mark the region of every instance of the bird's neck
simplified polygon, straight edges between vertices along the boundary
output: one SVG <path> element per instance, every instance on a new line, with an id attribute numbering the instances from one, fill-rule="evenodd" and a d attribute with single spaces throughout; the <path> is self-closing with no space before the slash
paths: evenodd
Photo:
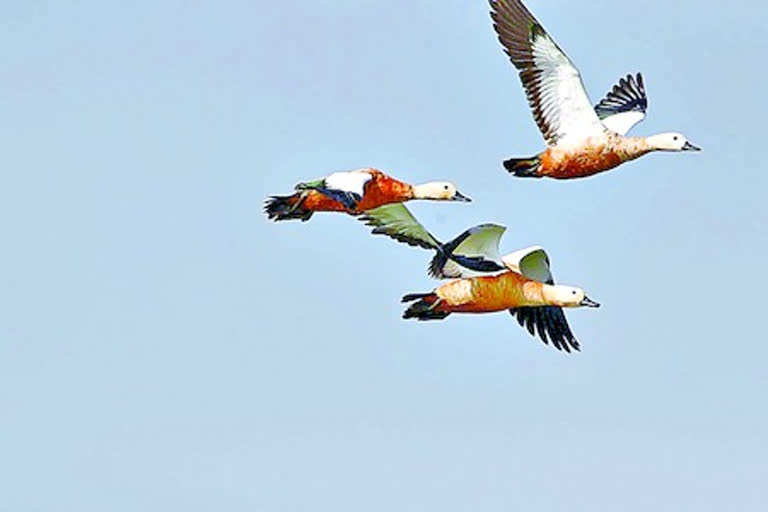
<path id="1" fill-rule="evenodd" d="M 541 301 L 541 305 L 553 305 L 556 301 L 556 297 L 555 288 L 553 285 L 545 284 L 540 284 L 540 295 L 539 300 Z"/>
<path id="2" fill-rule="evenodd" d="M 410 197 L 413 199 L 429 199 L 433 198 L 435 194 L 434 185 L 427 183 L 423 184 L 418 184 L 410 186 Z"/>
<path id="3" fill-rule="evenodd" d="M 617 151 L 624 161 L 636 159 L 654 150 L 653 146 L 651 146 L 645 137 L 623 137 L 620 142 Z"/>

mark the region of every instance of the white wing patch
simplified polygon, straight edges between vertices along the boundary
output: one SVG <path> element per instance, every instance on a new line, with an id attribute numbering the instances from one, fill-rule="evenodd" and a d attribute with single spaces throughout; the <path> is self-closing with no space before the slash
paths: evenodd
<path id="1" fill-rule="evenodd" d="M 470 229 L 461 235 L 468 234 L 466 238 L 456 246 L 452 252 L 453 255 L 469 257 L 479 257 L 503 267 L 503 263 L 499 251 L 500 240 L 507 227 L 494 224 L 483 224 Z M 472 277 L 491 274 L 495 272 L 482 272 L 466 268 L 454 261 L 449 259 L 443 267 L 443 275 L 450 277 Z"/>
<path id="2" fill-rule="evenodd" d="M 365 184 L 372 179 L 372 175 L 368 172 L 363 170 L 355 170 L 357 171 L 336 172 L 331 174 L 325 178 L 325 187 L 327 188 L 356 194 L 363 198 Z"/>
<path id="3" fill-rule="evenodd" d="M 505 266 L 511 270 L 519 273 L 532 280 L 544 283 L 553 283 L 554 279 L 551 273 L 548 255 L 542 247 L 538 246 L 534 246 L 518 250 L 504 256 L 502 260 Z"/>
<path id="4" fill-rule="evenodd" d="M 481 256 L 494 261 L 500 262 L 499 246 L 501 237 L 506 232 L 506 227 L 494 224 L 482 224 L 468 230 L 469 235 L 454 249 L 454 254 L 466 256 Z"/>
<path id="5" fill-rule="evenodd" d="M 513 64 L 517 68 L 536 122 L 548 145 L 574 145 L 586 138 L 605 134 L 605 129 L 591 105 L 577 69 L 520 0 L 490 0 L 491 14 L 499 40 Z"/>
<path id="6" fill-rule="evenodd" d="M 610 130 L 621 135 L 626 135 L 631 128 L 643 120 L 646 116 L 644 112 L 636 111 L 629 111 L 615 114 L 602 120 L 603 125 Z"/>
<path id="7" fill-rule="evenodd" d="M 536 84 L 538 91 L 537 105 L 544 123 L 548 126 L 550 137 L 555 142 L 579 141 L 590 136 L 598 136 L 604 134 L 604 128 L 593 108 L 584 87 L 580 74 L 567 56 L 563 53 L 546 33 L 540 31 L 531 43 L 531 50 L 534 65 L 539 74 L 532 79 Z"/>

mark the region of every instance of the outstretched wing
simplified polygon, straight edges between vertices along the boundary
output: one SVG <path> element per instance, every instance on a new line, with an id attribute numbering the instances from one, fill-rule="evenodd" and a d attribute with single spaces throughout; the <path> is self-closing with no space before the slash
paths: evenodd
<path id="1" fill-rule="evenodd" d="M 578 340 L 573 335 L 562 308 L 553 306 L 543 306 L 539 307 L 525 307 L 510 309 L 510 313 L 517 318 L 518 323 L 526 328 L 532 336 L 538 335 L 547 345 L 551 341 L 555 348 L 569 352 L 573 349 L 578 351 L 580 347 Z M 539 246 L 532 246 L 506 255 L 502 258 L 505 265 L 512 270 L 520 273 L 529 279 L 548 284 L 554 284 L 554 279 L 551 272 L 549 258 L 544 249 Z"/>
<path id="2" fill-rule="evenodd" d="M 573 334 L 568 323 L 562 308 L 551 306 L 544 306 L 540 307 L 525 307 L 510 309 L 510 314 L 517 319 L 518 323 L 526 328 L 532 336 L 538 335 L 544 343 L 548 344 L 550 339 L 555 348 L 568 352 L 580 350 L 580 344 Z"/>
<path id="3" fill-rule="evenodd" d="M 578 70 L 534 17 L 519 0 L 490 0 L 494 28 L 511 61 L 517 68 L 536 122 L 546 141 L 551 145 L 570 138 L 577 140 L 590 136 L 603 134 L 605 130 L 593 108 L 584 87 Z"/>
<path id="4" fill-rule="evenodd" d="M 421 247 L 425 249 L 439 249 L 441 245 L 416 219 L 402 203 L 393 203 L 366 211 L 360 218 L 366 225 L 374 227 L 372 234 L 383 234 L 408 245 Z"/>
<path id="5" fill-rule="evenodd" d="M 454 239 L 443 246 L 443 250 L 436 255 L 430 266 L 430 273 L 436 278 L 457 278 L 472 277 L 493 272 L 497 272 L 504 269 L 499 250 L 500 239 L 506 230 L 504 226 L 493 224 L 482 224 L 467 230 Z"/>
<path id="6" fill-rule="evenodd" d="M 501 259 L 498 253 L 499 240 L 506 228 L 490 224 L 485 224 L 469 229 L 447 244 L 442 244 L 423 227 L 403 204 L 395 203 L 368 210 L 358 218 L 374 228 L 371 233 L 386 235 L 400 242 L 426 249 L 436 250 L 436 254 L 429 266 L 429 274 L 436 278 L 449 278 L 468 277 L 503 270 Z"/>
<path id="7" fill-rule="evenodd" d="M 548 284 L 554 284 L 554 280 L 550 268 L 550 264 L 548 256 L 544 249 L 539 246 L 532 246 L 530 247 L 518 250 L 503 256 L 502 260 L 506 267 L 525 276 L 529 279 Z"/>
<path id="8" fill-rule="evenodd" d="M 595 110 L 602 123 L 609 129 L 624 136 L 635 125 L 645 118 L 648 104 L 641 72 L 634 76 L 628 75 L 620 80 L 605 97 L 595 106 Z"/>

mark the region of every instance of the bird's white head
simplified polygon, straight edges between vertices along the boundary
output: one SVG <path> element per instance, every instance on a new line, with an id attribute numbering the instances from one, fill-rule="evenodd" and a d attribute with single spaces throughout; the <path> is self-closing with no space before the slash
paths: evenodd
<path id="1" fill-rule="evenodd" d="M 668 133 L 663 133 L 647 137 L 646 140 L 647 142 L 653 150 L 668 151 L 700 151 L 700 148 L 690 143 L 682 133 L 670 132 Z"/>
<path id="2" fill-rule="evenodd" d="M 581 307 L 600 307 L 598 303 L 587 297 L 585 293 L 582 289 L 574 287 L 562 285 L 553 285 L 549 286 L 545 286 L 543 290 L 544 297 L 548 304 L 560 307 L 568 307 L 572 308 Z"/>
<path id="3" fill-rule="evenodd" d="M 449 182 L 431 182 L 413 186 L 413 198 L 418 199 L 443 200 L 470 202 L 469 198 L 460 193 L 455 185 Z"/>

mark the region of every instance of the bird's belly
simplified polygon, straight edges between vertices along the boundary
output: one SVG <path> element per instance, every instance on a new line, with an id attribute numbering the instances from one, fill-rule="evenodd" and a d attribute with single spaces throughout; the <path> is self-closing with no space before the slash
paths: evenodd
<path id="1" fill-rule="evenodd" d="M 438 290 L 438 294 L 446 303 L 444 310 L 459 313 L 487 313 L 501 311 L 530 304 L 526 296 L 526 288 L 530 284 L 516 274 L 509 273 L 498 276 L 481 277 L 454 281 L 443 286 Z M 535 287 L 535 283 L 529 283 Z"/>
<path id="2" fill-rule="evenodd" d="M 608 150 L 599 150 L 595 151 L 582 151 L 575 153 L 569 153 L 558 155 L 554 155 L 549 158 L 542 158 L 541 175 L 557 179 L 570 179 L 590 176 L 613 168 L 623 163 L 624 159 L 618 153 Z"/>

